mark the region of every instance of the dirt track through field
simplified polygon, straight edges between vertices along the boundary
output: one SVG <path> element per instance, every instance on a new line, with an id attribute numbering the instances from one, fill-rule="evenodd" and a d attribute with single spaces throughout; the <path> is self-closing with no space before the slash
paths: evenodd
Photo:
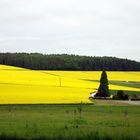
<path id="1" fill-rule="evenodd" d="M 140 105 L 140 101 L 117 101 L 117 102 L 129 104 L 134 105 Z"/>

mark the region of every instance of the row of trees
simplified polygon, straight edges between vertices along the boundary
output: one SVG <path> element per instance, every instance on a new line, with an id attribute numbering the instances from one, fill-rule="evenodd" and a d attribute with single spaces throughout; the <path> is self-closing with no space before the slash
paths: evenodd
<path id="1" fill-rule="evenodd" d="M 133 61 L 126 59 L 121 59 L 113 57 L 90 57 L 86 56 L 70 55 L 65 54 L 59 55 L 58 54 L 54 55 L 46 55 L 35 53 L 30 53 L 32 54 L 26 53 L 0 53 L 0 64 L 3 64 L 17 66 L 25 68 L 33 69 L 47 70 L 80 70 L 84 71 L 98 70 L 102 70 L 104 69 L 112 71 L 139 71 L 140 69 L 140 62 Z"/>

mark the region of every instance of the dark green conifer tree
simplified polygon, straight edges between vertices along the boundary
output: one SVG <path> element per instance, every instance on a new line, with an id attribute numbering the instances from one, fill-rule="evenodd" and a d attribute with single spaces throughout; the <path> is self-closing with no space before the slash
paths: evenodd
<path id="1" fill-rule="evenodd" d="M 109 85 L 106 71 L 104 69 L 101 75 L 100 84 L 100 85 L 98 89 L 98 91 L 97 96 L 104 97 L 109 97 L 110 96 L 109 89 Z"/>

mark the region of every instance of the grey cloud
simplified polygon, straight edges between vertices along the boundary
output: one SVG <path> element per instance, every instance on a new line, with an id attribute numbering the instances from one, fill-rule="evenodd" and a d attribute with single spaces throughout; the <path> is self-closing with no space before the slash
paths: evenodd
<path id="1" fill-rule="evenodd" d="M 27 52 L 56 53 L 64 53 L 85 55 L 100 56 L 114 56 L 134 59 L 140 61 L 140 57 L 138 53 L 140 50 L 140 38 L 139 40 L 140 32 L 140 20 L 139 16 L 140 12 L 140 2 L 137 0 L 105 0 L 107 1 L 101 0 L 49 0 L 1 0 L 0 3 L 0 51 L 5 52 L 9 51 L 12 52 L 19 52 L 23 51 Z"/>

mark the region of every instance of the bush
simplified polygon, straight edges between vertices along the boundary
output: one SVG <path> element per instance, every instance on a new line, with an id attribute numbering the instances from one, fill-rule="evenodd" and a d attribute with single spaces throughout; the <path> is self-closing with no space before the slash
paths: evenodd
<path id="1" fill-rule="evenodd" d="M 134 94 L 133 94 L 131 98 L 131 100 L 140 100 L 140 97 L 138 95 Z"/>
<path id="2" fill-rule="evenodd" d="M 125 94 L 123 90 L 118 90 L 116 95 L 113 96 L 113 99 L 122 100 L 128 100 L 129 98 L 130 97 L 126 94 Z"/>

